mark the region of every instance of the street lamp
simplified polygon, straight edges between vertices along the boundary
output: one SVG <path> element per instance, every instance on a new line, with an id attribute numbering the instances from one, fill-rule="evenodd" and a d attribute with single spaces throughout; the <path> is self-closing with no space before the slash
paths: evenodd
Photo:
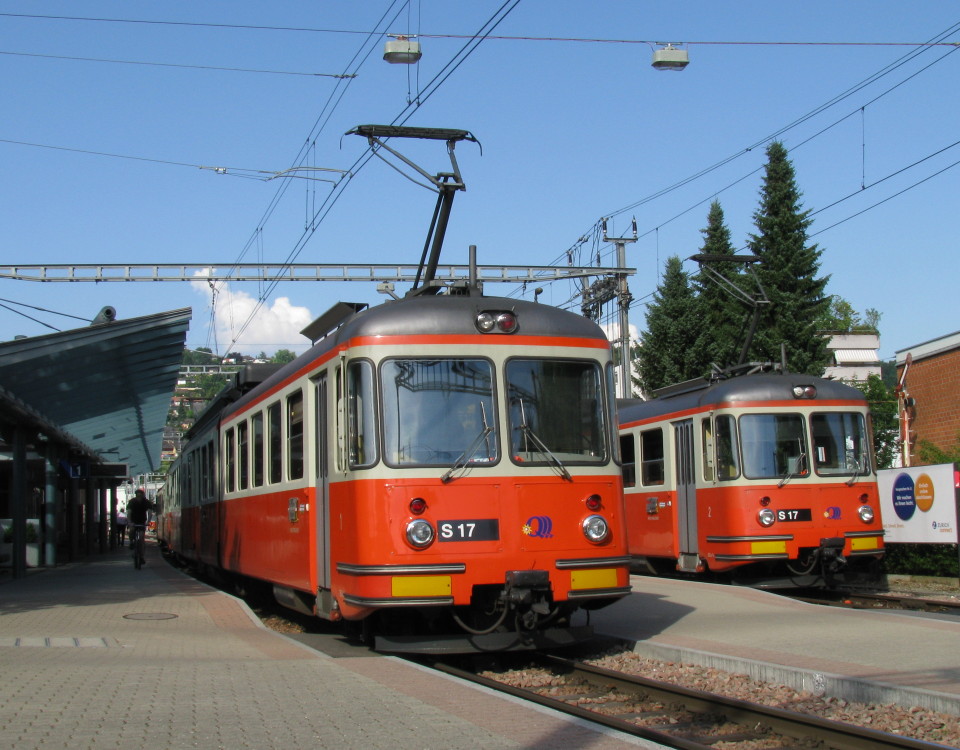
<path id="1" fill-rule="evenodd" d="M 383 59 L 389 63 L 396 64 L 406 64 L 411 65 L 417 63 L 422 55 L 419 42 L 413 41 L 411 37 L 403 35 L 387 35 L 395 38 L 386 42 L 384 50 Z"/>
<path id="2" fill-rule="evenodd" d="M 652 67 L 658 70 L 667 71 L 681 71 L 688 65 L 689 60 L 688 50 L 675 47 L 670 42 L 659 49 L 654 50 L 652 62 Z"/>

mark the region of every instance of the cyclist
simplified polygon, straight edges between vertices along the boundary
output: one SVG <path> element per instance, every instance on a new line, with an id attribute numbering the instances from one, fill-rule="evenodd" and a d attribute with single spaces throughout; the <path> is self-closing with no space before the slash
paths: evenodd
<path id="1" fill-rule="evenodd" d="M 133 497 L 127 504 L 126 509 L 128 521 L 132 529 L 131 542 L 134 557 L 140 554 L 139 565 L 144 564 L 142 540 L 149 513 L 155 506 L 147 499 L 143 489 L 137 489 Z M 138 545 L 135 541 L 139 537 L 141 541 Z"/>

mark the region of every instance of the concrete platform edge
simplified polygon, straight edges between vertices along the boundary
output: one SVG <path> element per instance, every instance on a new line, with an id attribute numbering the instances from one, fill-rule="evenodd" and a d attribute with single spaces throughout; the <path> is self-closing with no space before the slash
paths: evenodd
<path id="1" fill-rule="evenodd" d="M 693 664 L 748 676 L 759 681 L 784 685 L 819 696 L 830 696 L 853 702 L 872 704 L 894 704 L 905 707 L 916 706 L 960 717 L 960 696 L 922 689 L 913 689 L 822 672 L 818 672 L 718 654 L 687 648 L 637 641 L 628 644 L 634 652 L 643 656 L 664 661 Z"/>

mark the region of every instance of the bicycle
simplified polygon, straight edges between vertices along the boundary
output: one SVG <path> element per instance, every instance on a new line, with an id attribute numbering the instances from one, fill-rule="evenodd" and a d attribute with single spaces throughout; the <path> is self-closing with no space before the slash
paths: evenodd
<path id="1" fill-rule="evenodd" d="M 134 565 L 137 570 L 140 570 L 145 560 L 144 555 L 145 534 L 146 524 L 131 524 L 131 541 L 130 545 L 133 551 Z"/>

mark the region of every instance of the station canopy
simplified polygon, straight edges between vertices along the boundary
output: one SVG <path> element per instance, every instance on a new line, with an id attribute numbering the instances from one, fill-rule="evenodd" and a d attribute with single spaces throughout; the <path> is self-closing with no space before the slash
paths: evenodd
<path id="1" fill-rule="evenodd" d="M 18 418 L 28 427 L 48 431 L 54 425 L 81 445 L 88 457 L 112 464 L 126 464 L 130 477 L 159 471 L 164 427 L 177 381 L 191 314 L 190 307 L 126 320 L 112 318 L 82 328 L 0 343 L 0 391 L 5 423 Z"/>

